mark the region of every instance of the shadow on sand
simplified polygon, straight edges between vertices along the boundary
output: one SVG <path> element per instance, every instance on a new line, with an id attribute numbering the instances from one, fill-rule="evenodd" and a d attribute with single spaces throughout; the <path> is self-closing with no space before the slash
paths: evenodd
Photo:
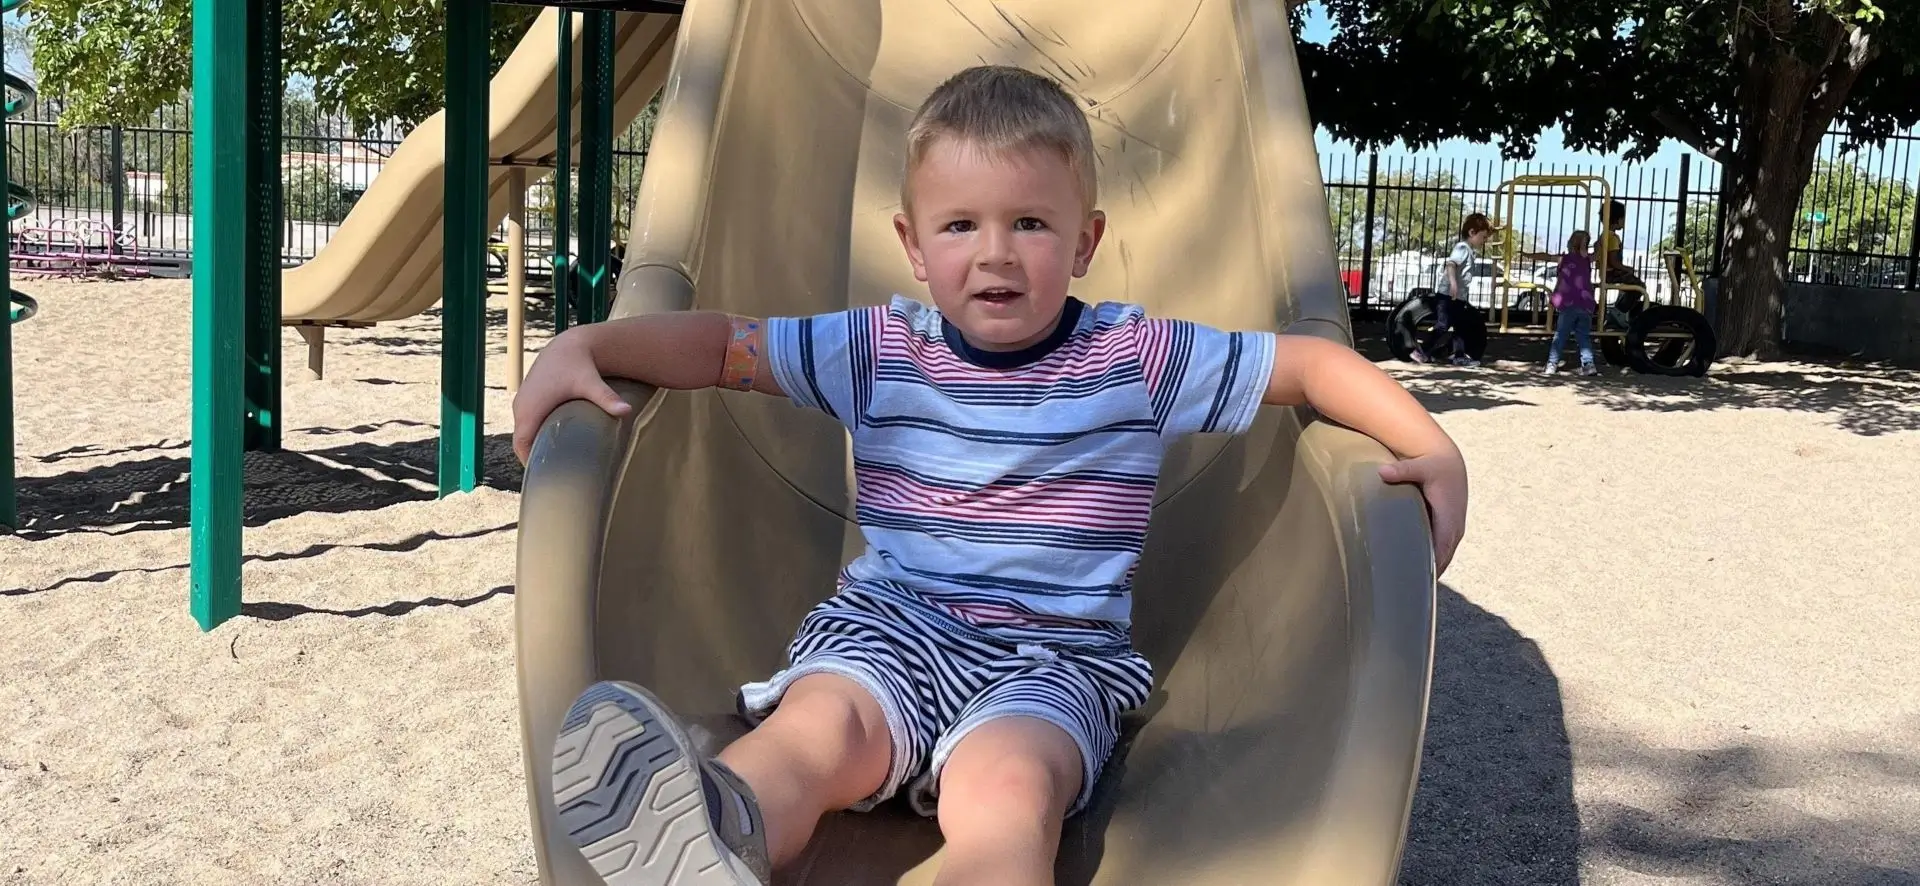
<path id="1" fill-rule="evenodd" d="M 399 502 L 433 500 L 437 480 L 438 440 L 430 438 L 389 444 L 353 443 L 336 447 L 246 454 L 244 462 L 244 524 L 252 527 L 304 512 L 340 513 L 379 509 Z M 172 453 L 93 467 L 50 476 L 24 477 L 18 481 L 19 538 L 37 540 L 75 532 L 118 533 L 188 527 L 191 518 L 190 457 Z M 484 476 L 487 487 L 518 491 L 523 472 L 512 451 L 510 435 L 497 434 L 483 440 Z M 323 437 L 346 433 L 354 429 L 318 429 L 301 432 Z M 172 445 L 158 444 L 125 451 L 176 451 Z M 115 454 L 86 452 L 67 457 L 96 457 Z"/>
<path id="2" fill-rule="evenodd" d="M 1583 401 L 1615 411 L 1691 412 L 1720 410 L 1775 409 L 1825 415 L 1837 427 L 1865 437 L 1920 430 L 1920 371 L 1829 358 L 1799 357 L 1796 362 L 1760 365 L 1720 364 L 1705 378 L 1649 376 L 1605 366 L 1601 376 L 1542 375 L 1547 339 L 1537 336 L 1496 336 L 1489 342 L 1488 364 L 1479 368 L 1418 367 L 1396 361 L 1386 349 L 1378 324 L 1355 326 L 1360 352 L 1391 370 L 1405 370 L 1401 378 L 1431 411 L 1440 412 L 1532 405 L 1528 390 L 1552 385 L 1572 388 Z"/>
<path id="3" fill-rule="evenodd" d="M 1520 635 L 1503 619 L 1484 610 L 1443 584 L 1440 588 L 1435 670 L 1420 779 L 1414 803 L 1400 881 L 1408 886 L 1474 883 L 1549 886 L 1578 883 L 1579 819 L 1574 801 L 1570 745 L 1563 714 L 1559 683 L 1534 642 Z"/>

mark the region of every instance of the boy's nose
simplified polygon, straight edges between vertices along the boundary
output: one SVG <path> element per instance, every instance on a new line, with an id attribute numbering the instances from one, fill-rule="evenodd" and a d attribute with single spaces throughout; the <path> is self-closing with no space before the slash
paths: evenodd
<path id="1" fill-rule="evenodd" d="M 980 247 L 975 260 L 982 266 L 1011 264 L 1014 256 L 1009 235 L 1003 232 L 989 230 L 980 242 Z"/>

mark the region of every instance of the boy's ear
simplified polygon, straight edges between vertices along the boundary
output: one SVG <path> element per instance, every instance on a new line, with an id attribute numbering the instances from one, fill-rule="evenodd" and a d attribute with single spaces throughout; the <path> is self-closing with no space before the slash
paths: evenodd
<path id="1" fill-rule="evenodd" d="M 1106 219 L 1103 211 L 1096 209 L 1091 211 L 1078 239 L 1073 269 L 1073 277 L 1084 277 L 1088 271 L 1094 254 L 1104 233 Z"/>
<path id="2" fill-rule="evenodd" d="M 918 243 L 911 221 L 905 213 L 896 213 L 893 220 L 894 226 L 913 268 L 916 280 L 923 283 L 929 281 L 923 252 Z"/>

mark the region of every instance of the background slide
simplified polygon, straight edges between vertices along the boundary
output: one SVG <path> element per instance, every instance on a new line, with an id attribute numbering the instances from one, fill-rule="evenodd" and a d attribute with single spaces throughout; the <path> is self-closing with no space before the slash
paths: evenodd
<path id="1" fill-rule="evenodd" d="M 283 323 L 378 322 L 413 316 L 440 300 L 443 247 L 445 111 L 425 120 L 402 142 L 327 245 L 312 260 L 283 273 Z M 545 9 L 491 82 L 490 157 L 538 160 L 555 152 L 558 117 L 558 9 Z M 624 131 L 664 82 L 678 17 L 669 15 L 624 15 L 617 26 L 614 132 Z M 509 168 L 495 167 L 490 172 L 489 226 L 498 225 L 507 213 Z M 574 16 L 574 139 L 578 143 L 583 16 Z M 552 174 L 534 171 L 529 180 Z"/>
<path id="2" fill-rule="evenodd" d="M 1349 341 L 1345 298 L 1283 3 L 1269 0 L 692 0 L 686 5 L 613 315 L 697 307 L 761 315 L 833 311 L 919 291 L 893 231 L 905 129 L 914 106 L 945 76 L 979 61 L 1020 63 L 1061 79 L 1093 116 L 1108 235 L 1079 296 L 1140 301 L 1158 312 L 1226 327 L 1294 330 Z M 1068 822 L 1059 864 L 1061 884 L 1393 884 L 1419 766 L 1433 651 L 1435 575 L 1423 508 L 1415 491 L 1378 482 L 1384 448 L 1300 410 L 1266 408 L 1249 436 L 1189 440 L 1171 451 L 1137 588 L 1136 642 L 1156 667 L 1157 691 L 1123 736 L 1088 812 Z M 567 404 L 543 426 L 525 478 L 518 543 L 517 661 L 532 829 L 544 883 L 596 882 L 556 825 L 548 790 L 551 742 L 574 695 L 596 678 L 638 680 L 721 742 L 739 733 L 732 690 L 774 672 L 803 613 L 833 590 L 836 571 L 858 550 L 846 435 L 834 421 L 771 397 L 715 391 L 664 391 L 618 382 L 638 410 L 621 422 L 582 402 Z M 894 802 L 871 814 L 831 816 L 786 884 L 929 883 L 940 853 L 938 828 Z"/>

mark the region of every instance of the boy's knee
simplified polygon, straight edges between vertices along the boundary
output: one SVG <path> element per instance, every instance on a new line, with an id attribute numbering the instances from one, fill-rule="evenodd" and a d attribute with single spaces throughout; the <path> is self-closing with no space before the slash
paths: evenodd
<path id="1" fill-rule="evenodd" d="M 1059 727 L 1033 718 L 1012 718 L 988 723 L 973 732 L 956 747 L 940 773 L 939 821 L 949 840 L 964 839 L 968 833 L 1005 833 L 1010 828 L 1057 827 L 1080 792 L 1084 773 L 1079 746 Z"/>
<path id="2" fill-rule="evenodd" d="M 852 680 L 832 674 L 811 674 L 794 682 L 764 726 L 800 733 L 813 748 L 837 756 L 870 757 L 891 755 L 891 733 L 880 705 L 866 690 Z"/>

